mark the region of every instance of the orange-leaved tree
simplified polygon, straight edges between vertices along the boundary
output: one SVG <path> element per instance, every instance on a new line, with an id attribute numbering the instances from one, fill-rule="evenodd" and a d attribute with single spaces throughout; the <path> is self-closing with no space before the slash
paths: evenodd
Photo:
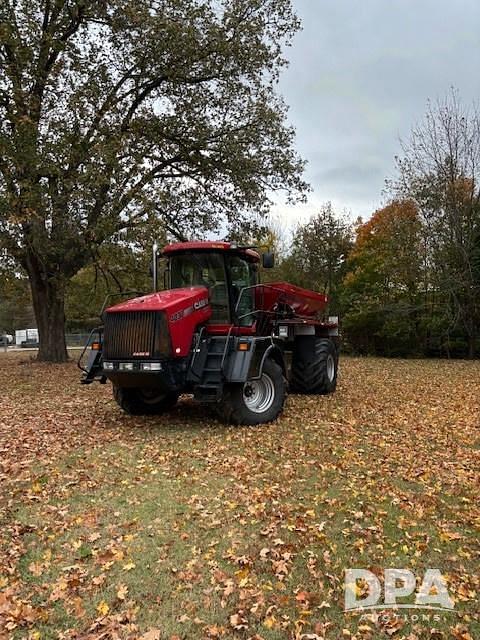
<path id="1" fill-rule="evenodd" d="M 409 200 L 394 200 L 381 209 L 377 210 L 367 222 L 357 223 L 355 243 L 348 261 L 348 271 L 344 280 L 344 305 L 347 310 L 344 321 L 346 333 L 353 347 L 363 351 L 371 351 L 392 355 L 410 353 L 419 341 L 419 310 L 422 306 L 423 276 L 425 265 L 422 227 L 415 203 Z"/>

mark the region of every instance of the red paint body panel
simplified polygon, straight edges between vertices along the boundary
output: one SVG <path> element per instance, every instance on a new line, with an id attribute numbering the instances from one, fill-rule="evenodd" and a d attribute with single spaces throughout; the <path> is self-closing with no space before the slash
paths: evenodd
<path id="1" fill-rule="evenodd" d="M 106 312 L 139 311 L 161 311 L 168 310 L 172 312 L 178 311 L 182 304 L 186 304 L 192 300 L 192 296 L 203 294 L 203 297 L 208 297 L 208 291 L 206 287 L 200 286 L 190 286 L 192 287 L 179 288 L 156 292 L 124 301 L 108 308 Z"/>
<path id="2" fill-rule="evenodd" d="M 274 282 L 258 286 L 255 290 L 255 303 L 257 308 L 266 311 L 271 311 L 277 302 L 288 304 L 298 316 L 305 317 L 311 317 L 315 316 L 324 310 L 328 303 L 328 299 L 325 295 L 284 282 Z"/>
<path id="3" fill-rule="evenodd" d="M 252 262 L 260 262 L 260 256 L 258 252 L 252 249 L 232 246 L 232 243 L 224 241 L 191 241 L 193 242 L 174 243 L 165 246 L 162 252 L 163 255 L 168 256 L 178 252 L 193 251 L 195 252 L 203 250 L 208 251 L 222 251 L 237 252 L 243 254 L 251 259 Z"/>
<path id="4" fill-rule="evenodd" d="M 166 315 L 172 346 L 172 356 L 177 357 L 187 357 L 191 351 L 192 338 L 197 326 L 207 322 L 212 312 L 211 307 L 208 301 L 209 295 L 206 287 L 198 286 L 192 286 L 153 293 L 123 302 L 107 309 L 107 313 L 142 311 L 164 311 Z"/>

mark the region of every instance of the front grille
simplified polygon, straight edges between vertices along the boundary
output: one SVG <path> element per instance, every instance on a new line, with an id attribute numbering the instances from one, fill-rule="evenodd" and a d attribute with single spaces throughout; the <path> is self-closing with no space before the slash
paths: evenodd
<path id="1" fill-rule="evenodd" d="M 157 358 L 163 354 L 158 353 L 158 338 L 156 346 L 155 339 L 156 331 L 163 329 L 160 316 L 164 314 L 153 311 L 130 311 L 126 312 L 111 312 L 106 314 L 104 331 L 103 354 L 104 359 L 114 359 Z"/>

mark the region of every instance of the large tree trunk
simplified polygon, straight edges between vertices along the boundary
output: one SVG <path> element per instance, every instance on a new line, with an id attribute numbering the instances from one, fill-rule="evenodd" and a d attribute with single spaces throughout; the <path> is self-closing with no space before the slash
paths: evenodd
<path id="1" fill-rule="evenodd" d="M 64 291 L 65 287 L 61 277 L 52 277 L 42 269 L 38 269 L 38 264 L 29 260 L 28 269 L 34 310 L 39 334 L 39 345 L 38 360 L 48 362 L 66 362 L 68 358 L 65 337 Z"/>

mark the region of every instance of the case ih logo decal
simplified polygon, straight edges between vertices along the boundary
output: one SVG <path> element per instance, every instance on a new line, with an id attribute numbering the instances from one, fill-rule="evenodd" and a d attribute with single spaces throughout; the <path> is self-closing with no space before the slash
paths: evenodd
<path id="1" fill-rule="evenodd" d="M 137 356 L 143 357 L 150 356 L 150 352 L 135 352 L 131 355 L 134 356 L 134 357 Z"/>
<path id="2" fill-rule="evenodd" d="M 208 298 L 205 298 L 198 301 L 194 302 L 194 306 L 193 304 L 195 310 L 198 310 L 208 305 L 209 302 Z"/>
<path id="3" fill-rule="evenodd" d="M 209 304 L 208 298 L 205 298 L 198 301 L 194 302 L 192 306 L 188 307 L 183 310 L 178 311 L 170 315 L 170 321 L 175 322 L 186 316 L 190 315 L 194 311 L 199 310 L 203 308 Z"/>

